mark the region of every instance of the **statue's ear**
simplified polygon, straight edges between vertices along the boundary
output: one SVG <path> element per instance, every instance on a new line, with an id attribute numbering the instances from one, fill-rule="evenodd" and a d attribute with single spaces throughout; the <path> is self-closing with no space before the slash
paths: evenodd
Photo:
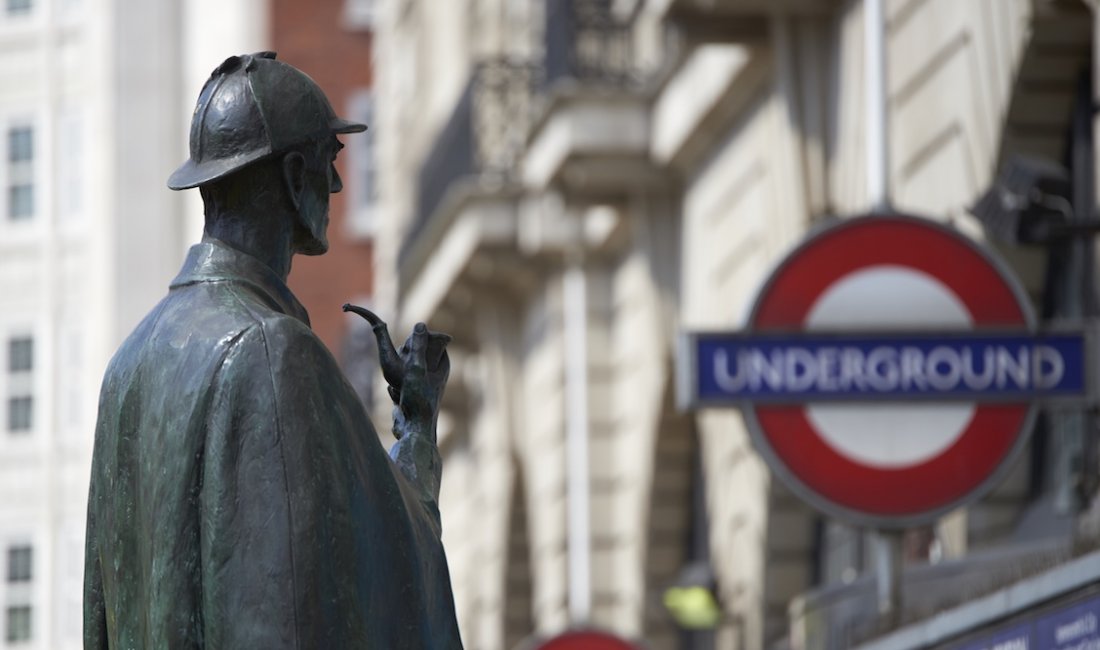
<path id="1" fill-rule="evenodd" d="M 299 208 L 305 187 L 306 171 L 305 157 L 299 152 L 286 153 L 282 159 L 282 169 L 283 179 L 289 196 L 295 208 Z"/>

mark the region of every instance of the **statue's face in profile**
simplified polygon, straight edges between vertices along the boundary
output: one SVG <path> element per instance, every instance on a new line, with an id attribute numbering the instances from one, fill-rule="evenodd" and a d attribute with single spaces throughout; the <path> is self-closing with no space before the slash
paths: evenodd
<path id="1" fill-rule="evenodd" d="M 333 136 L 329 144 L 319 147 L 317 153 L 307 165 L 305 189 L 299 208 L 302 222 L 308 232 L 308 238 L 299 245 L 299 252 L 308 255 L 320 255 L 328 251 L 327 229 L 329 222 L 329 195 L 342 190 L 342 181 L 335 167 L 336 156 L 344 146 Z"/>

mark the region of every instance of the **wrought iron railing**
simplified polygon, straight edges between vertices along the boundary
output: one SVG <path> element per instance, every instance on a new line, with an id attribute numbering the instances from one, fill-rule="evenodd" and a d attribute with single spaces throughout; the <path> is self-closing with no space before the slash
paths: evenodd
<path id="1" fill-rule="evenodd" d="M 410 246 L 422 234 L 452 186 L 465 180 L 479 179 L 509 182 L 518 171 L 518 161 L 530 125 L 535 69 L 532 65 L 495 59 L 476 66 L 450 117 L 435 141 L 419 172 L 414 221 L 408 233 L 400 255 L 403 260 Z"/>
<path id="2" fill-rule="evenodd" d="M 492 179 L 505 184 L 516 174 L 536 106 L 541 104 L 544 93 L 551 85 L 566 78 L 588 83 L 622 86 L 635 79 L 630 25 L 616 19 L 611 12 L 611 0 L 548 0 L 546 5 L 545 56 L 541 66 L 506 60 L 492 60 L 476 66 L 450 117 L 434 143 L 419 172 L 414 219 L 399 254 L 399 263 L 403 262 L 412 246 L 423 234 L 449 191 L 455 184 L 472 179 Z"/>
<path id="3" fill-rule="evenodd" d="M 611 10 L 611 0 L 548 0 L 546 7 L 546 19 L 544 35 L 545 55 L 545 68 L 544 83 L 549 86 L 565 78 L 586 82 L 617 84 L 628 82 L 635 77 L 634 71 L 631 25 L 614 17 Z"/>

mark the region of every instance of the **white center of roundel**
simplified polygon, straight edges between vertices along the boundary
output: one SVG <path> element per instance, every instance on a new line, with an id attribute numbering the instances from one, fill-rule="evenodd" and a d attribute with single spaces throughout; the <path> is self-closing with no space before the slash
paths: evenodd
<path id="1" fill-rule="evenodd" d="M 809 422 L 835 451 L 861 464 L 894 469 L 918 464 L 935 457 L 950 447 L 966 429 L 974 414 L 973 403 L 912 404 L 895 402 L 872 404 L 813 404 L 806 409 Z M 805 324 L 808 331 L 850 330 L 913 330 L 931 328 L 969 329 L 973 324 L 970 314 L 953 291 L 930 275 L 907 267 L 881 265 L 864 268 L 844 276 L 821 295 L 811 308 Z"/>

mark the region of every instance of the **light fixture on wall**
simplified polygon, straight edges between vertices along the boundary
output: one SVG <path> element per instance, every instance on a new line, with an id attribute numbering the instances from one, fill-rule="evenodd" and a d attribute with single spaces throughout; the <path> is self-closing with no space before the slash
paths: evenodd
<path id="1" fill-rule="evenodd" d="M 1076 221 L 1071 201 L 1072 186 L 1069 174 L 1063 167 L 1046 159 L 1024 156 L 1012 156 L 1003 166 L 995 181 L 970 210 L 982 223 L 990 235 L 1004 243 L 1013 244 L 1046 245 L 1058 240 L 1090 235 L 1100 232 L 1100 227 L 1096 223 Z"/>

